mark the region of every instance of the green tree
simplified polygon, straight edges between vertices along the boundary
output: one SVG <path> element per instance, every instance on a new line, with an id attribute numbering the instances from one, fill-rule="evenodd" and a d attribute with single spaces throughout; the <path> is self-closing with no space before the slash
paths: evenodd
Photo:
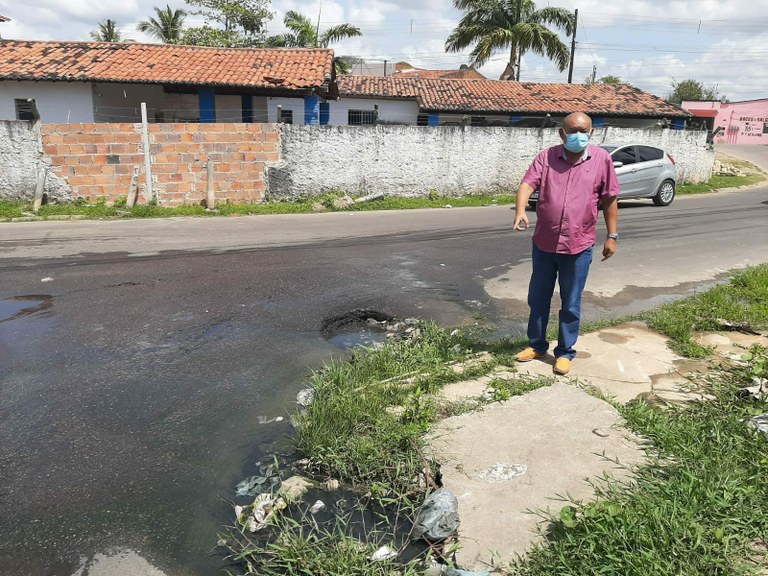
<path id="1" fill-rule="evenodd" d="M 618 77 L 613 75 L 607 75 L 593 81 L 592 76 L 588 76 L 585 80 L 585 84 L 627 84 Z"/>
<path id="2" fill-rule="evenodd" d="M 569 62 L 569 48 L 549 26 L 564 30 L 566 34 L 572 35 L 575 24 L 574 14 L 563 8 L 548 7 L 537 10 L 533 0 L 453 0 L 455 7 L 465 13 L 458 25 L 446 40 L 445 48 L 447 52 L 458 52 L 474 44 L 470 63 L 475 69 L 486 63 L 497 50 L 509 49 L 509 59 L 501 80 L 519 80 L 519 63 L 524 53 L 529 51 L 546 57 L 555 62 L 560 71 L 565 70 Z"/>
<path id="3" fill-rule="evenodd" d="M 207 20 L 218 22 L 226 32 L 237 31 L 246 36 L 253 36 L 263 33 L 267 22 L 272 18 L 273 14 L 269 9 L 270 0 L 186 0 L 187 4 L 198 8 L 193 13 L 205 16 Z"/>
<path id="4" fill-rule="evenodd" d="M 117 22 L 107 18 L 105 21 L 99 23 L 97 30 L 90 32 L 90 36 L 94 41 L 105 42 L 119 42 L 121 39 L 121 35 L 117 28 Z"/>
<path id="5" fill-rule="evenodd" d="M 328 28 L 320 34 L 317 26 L 313 24 L 309 17 L 294 10 L 290 10 L 285 13 L 283 21 L 289 32 L 280 35 L 272 36 L 267 39 L 267 45 L 274 47 L 328 48 L 330 44 L 346 38 L 363 35 L 359 28 L 348 23 L 341 24 Z M 337 73 L 346 73 L 350 69 L 347 61 L 343 57 L 334 59 L 334 64 Z"/>
<path id="6" fill-rule="evenodd" d="M 198 8 L 191 13 L 204 16 L 207 20 L 203 26 L 184 29 L 181 39 L 181 43 L 191 45 L 231 47 L 241 47 L 264 46 L 265 42 L 264 35 L 266 24 L 272 17 L 272 13 L 268 8 L 271 0 L 186 0 L 188 5 Z M 211 25 L 212 21 L 219 26 Z"/>
<path id="7" fill-rule="evenodd" d="M 672 92 L 668 95 L 667 100 L 671 103 L 679 106 L 683 101 L 690 100 L 698 100 L 709 101 L 720 100 L 716 87 L 709 88 L 705 88 L 702 82 L 692 79 L 687 79 L 679 82 L 673 80 L 671 84 L 672 88 Z M 724 95 L 721 100 L 725 101 L 727 100 Z"/>
<path id="8" fill-rule="evenodd" d="M 171 44 L 178 43 L 182 36 L 184 18 L 187 14 L 185 10 L 180 9 L 172 10 L 168 4 L 165 9 L 154 7 L 157 18 L 151 17 L 138 23 L 137 30 L 148 34 L 158 40 L 164 43 Z"/>

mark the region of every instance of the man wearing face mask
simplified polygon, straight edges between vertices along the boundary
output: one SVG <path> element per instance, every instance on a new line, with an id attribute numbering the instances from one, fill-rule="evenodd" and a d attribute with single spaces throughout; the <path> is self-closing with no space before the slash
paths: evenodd
<path id="1" fill-rule="evenodd" d="M 527 332 L 530 345 L 515 356 L 518 361 L 524 362 L 543 357 L 549 348 L 546 334 L 555 282 L 559 283 L 562 304 L 559 314 L 558 343 L 554 350 L 555 359 L 554 372 L 563 375 L 569 373 L 571 361 L 576 354 L 574 346 L 578 337 L 582 294 L 591 262 L 598 215 L 598 204 L 602 205 L 607 231 L 602 251 L 603 261 L 611 257 L 617 249 L 618 208 L 616 198 L 619 188 L 611 157 L 604 149 L 588 144 L 592 129 L 591 119 L 585 113 L 575 112 L 565 118 L 559 133 L 563 143 L 540 152 L 526 173 L 517 191 L 514 230 L 527 230 L 529 223 L 525 208 L 532 193 L 538 188 L 537 221 L 533 235 L 532 260 L 532 274 L 529 286 L 528 303 L 530 310 Z"/>

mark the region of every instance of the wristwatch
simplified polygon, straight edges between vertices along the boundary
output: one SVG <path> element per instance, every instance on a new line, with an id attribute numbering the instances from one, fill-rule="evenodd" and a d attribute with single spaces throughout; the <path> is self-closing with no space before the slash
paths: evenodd
<path id="1" fill-rule="evenodd" d="M 608 233 L 607 236 L 608 239 L 611 239 L 618 240 L 618 233 Z"/>

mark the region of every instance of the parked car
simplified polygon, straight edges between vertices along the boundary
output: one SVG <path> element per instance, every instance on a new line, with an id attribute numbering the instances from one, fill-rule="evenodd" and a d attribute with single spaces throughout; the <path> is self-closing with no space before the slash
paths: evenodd
<path id="1" fill-rule="evenodd" d="M 676 185 L 676 175 L 675 160 L 661 148 L 645 145 L 633 144 L 635 145 L 601 145 L 612 157 L 618 180 L 620 190 L 618 199 L 639 198 L 652 198 L 654 203 L 659 206 L 668 206 L 674 200 Z M 538 197 L 537 189 L 528 201 L 531 206 L 535 208 Z"/>

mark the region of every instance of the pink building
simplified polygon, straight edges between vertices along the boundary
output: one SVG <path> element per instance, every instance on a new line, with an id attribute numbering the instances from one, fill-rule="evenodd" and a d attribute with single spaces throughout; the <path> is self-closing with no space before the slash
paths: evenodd
<path id="1" fill-rule="evenodd" d="M 724 103 L 717 101 L 683 101 L 681 106 L 692 114 L 694 118 L 702 120 L 711 131 L 715 132 L 714 143 L 755 144 L 768 144 L 768 99 L 760 99 L 729 103 Z"/>

